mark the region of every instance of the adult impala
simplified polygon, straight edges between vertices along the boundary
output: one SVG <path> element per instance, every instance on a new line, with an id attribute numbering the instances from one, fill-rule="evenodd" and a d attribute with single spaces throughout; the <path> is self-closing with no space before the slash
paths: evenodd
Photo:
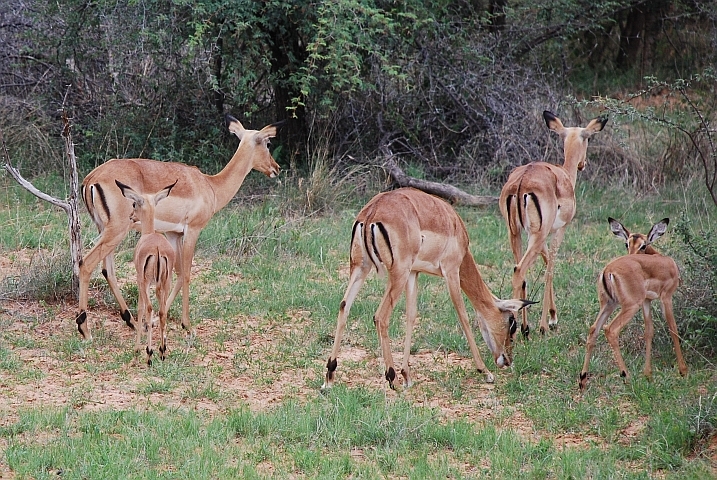
<path id="1" fill-rule="evenodd" d="M 146 363 L 151 366 L 153 353 L 152 342 L 152 305 L 150 299 L 150 289 L 154 284 L 158 304 L 159 318 L 160 347 L 159 348 L 160 357 L 163 361 L 166 355 L 168 298 L 171 288 L 172 273 L 175 260 L 175 251 L 165 236 L 155 231 L 154 220 L 154 214 L 157 204 L 168 196 L 176 183 L 168 186 L 155 194 L 139 194 L 130 187 L 116 180 L 117 185 L 125 197 L 133 201 L 133 210 L 132 219 L 141 222 L 141 236 L 135 248 L 134 263 L 137 274 L 137 283 L 139 296 L 137 311 L 137 329 L 135 351 L 140 352 L 141 334 L 143 330 L 146 334 L 147 339 L 146 348 Z"/>
<path id="2" fill-rule="evenodd" d="M 540 325 L 541 334 L 556 325 L 558 320 L 553 289 L 553 277 L 555 257 L 564 236 L 566 226 L 574 217 L 576 210 L 575 188 L 577 172 L 585 167 L 588 141 L 592 135 L 602 130 L 607 122 L 607 118 L 596 118 L 590 121 L 586 127 L 564 127 L 560 119 L 550 112 L 544 111 L 543 116 L 548 128 L 559 135 L 563 141 L 565 161 L 562 166 L 541 162 L 535 162 L 515 168 L 510 175 L 501 192 L 499 206 L 507 224 L 510 243 L 516 264 L 512 278 L 513 297 L 526 298 L 526 274 L 540 254 L 546 265 L 544 294 Z M 523 310 L 521 332 L 527 337 L 529 333 L 527 310 Z M 522 231 L 527 233 L 528 241 L 526 251 L 522 253 Z M 548 240 L 551 234 L 550 246 L 548 249 Z"/>
<path id="3" fill-rule="evenodd" d="M 651 359 L 652 342 L 654 335 L 654 327 L 651 311 L 651 301 L 660 298 L 662 313 L 667 323 L 669 332 L 673 342 L 680 374 L 684 376 L 687 372 L 687 366 L 682 355 L 676 323 L 673 313 L 672 296 L 679 284 L 680 280 L 678 267 L 672 258 L 662 255 L 653 248 L 650 254 L 640 254 L 639 247 L 636 252 L 615 259 L 608 263 L 598 277 L 597 286 L 600 309 L 596 320 L 589 330 L 586 345 L 586 353 L 579 380 L 580 390 L 584 389 L 587 385 L 589 361 L 600 331 L 613 312 L 620 306 L 620 311 L 610 324 L 604 328 L 605 335 L 612 349 L 622 377 L 627 378 L 629 374 L 619 348 L 619 334 L 642 306 L 645 325 L 645 363 L 643 374 L 649 378 L 652 372 Z M 633 236 L 627 235 L 628 239 L 644 237 L 650 239 L 650 243 L 660 237 L 665 231 L 669 219 L 664 219 L 652 227 L 648 235 L 637 234 Z M 614 222 L 610 222 L 611 228 L 615 233 Z"/>
<path id="4" fill-rule="evenodd" d="M 114 180 L 132 186 L 138 193 L 157 192 L 170 182 L 178 181 L 171 196 L 160 204 L 155 211 L 155 223 L 157 231 L 165 233 L 177 254 L 175 269 L 178 278 L 168 299 L 169 306 L 182 288 L 182 327 L 192 335 L 189 313 L 189 285 L 192 262 L 199 234 L 215 213 L 225 206 L 234 196 L 251 170 L 254 169 L 272 178 L 278 175 L 280 169 L 268 149 L 269 140 L 276 135 L 278 124 L 269 125 L 258 131 L 245 129 L 236 118 L 226 115 L 228 129 L 240 139 L 238 148 L 224 169 L 216 175 L 205 175 L 195 167 L 179 163 L 140 159 L 113 159 L 97 167 L 85 177 L 80 191 L 88 211 L 100 234 L 98 241 L 80 263 L 79 294 L 79 313 L 76 320 L 80 334 L 87 339 L 91 339 L 87 318 L 88 292 L 90 276 L 98 263 L 103 260 L 103 274 L 120 306 L 122 319 L 133 329 L 132 318 L 117 283 L 114 260 L 114 250 L 132 228 L 139 229 L 130 220 L 132 201 L 125 198 Z"/>
<path id="5" fill-rule="evenodd" d="M 485 374 L 488 382 L 494 382 L 494 376 L 485 365 L 476 345 L 461 291 L 465 292 L 477 313 L 477 321 L 483 336 L 499 368 L 510 365 L 510 345 L 517 326 L 514 314 L 530 302 L 522 300 L 500 300 L 493 295 L 483 281 L 469 249 L 469 239 L 464 223 L 451 206 L 441 199 L 412 188 L 402 188 L 375 196 L 359 213 L 353 226 L 350 250 L 350 280 L 339 310 L 334 346 L 328 361 L 324 389 L 333 386 L 339 350 L 350 309 L 364 281 L 374 267 L 381 275 L 387 274 L 387 283 L 384 295 L 374 317 L 385 365 L 385 378 L 393 389 L 396 375 L 388 334 L 390 316 L 402 292 L 406 291 L 406 331 L 404 346 L 402 374 L 406 388 L 411 385 L 409 359 L 412 333 L 417 311 L 417 275 L 422 272 L 444 277 L 478 371 Z"/>

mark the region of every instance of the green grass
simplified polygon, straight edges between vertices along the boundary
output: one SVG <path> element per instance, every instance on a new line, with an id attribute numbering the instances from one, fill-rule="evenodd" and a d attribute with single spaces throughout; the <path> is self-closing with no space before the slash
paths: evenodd
<path id="1" fill-rule="evenodd" d="M 384 281 L 371 275 L 352 309 L 343 345 L 367 352 L 364 360 L 339 359 L 337 387 L 321 393 L 325 362 L 332 344 L 337 312 L 347 282 L 348 244 L 353 219 L 365 198 L 327 214 L 298 216 L 284 210 L 278 196 L 254 203 L 236 202 L 218 213 L 202 233 L 196 257 L 203 267 L 191 283 L 192 323 L 198 328 L 212 325 L 211 336 L 199 335 L 190 345 L 176 326 L 180 302 L 173 304 L 168 358 L 147 369 L 132 351 L 135 336 L 108 323 L 93 325 L 94 343 L 81 342 L 71 321 L 55 322 L 55 317 L 76 307 L 72 302 L 39 304 L 41 315 L 15 317 L 8 303 L 0 312 L 0 412 L 7 419 L 0 422 L 0 475 L 4 465 L 18 478 L 97 478 L 649 478 L 713 478 L 717 467 L 706 458 L 709 423 L 717 423 L 717 379 L 714 358 L 702 356 L 687 342 L 682 343 L 691 373 L 681 379 L 664 323 L 657 312 L 653 381 L 643 379 L 644 351 L 641 316 L 637 316 L 621 336 L 622 351 L 632 376 L 626 383 L 619 376 L 610 348 L 601 334 L 590 365 L 592 376 L 586 393 L 578 393 L 577 380 L 583 359 L 587 331 L 598 311 L 594 280 L 607 261 L 623 253 L 625 246 L 608 231 L 607 216 L 618 218 L 632 231 L 645 233 L 654 221 L 686 212 L 703 226 L 715 223 L 716 209 L 699 196 L 701 189 L 673 187 L 651 196 L 578 184 L 578 215 L 567 231 L 554 274 L 560 326 L 548 335 L 516 340 L 513 369 L 498 372 L 482 339 L 478 343 L 486 363 L 496 374 L 496 383 L 489 391 L 470 363 L 420 366 L 421 381 L 410 391 L 393 392 L 352 381 L 363 375 L 384 384 L 375 360 L 379 346 L 372 318 L 383 293 Z M 7 258 L 24 248 L 48 248 L 47 240 L 66 241 L 65 214 L 42 207 L 7 183 L 4 196 L 20 199 L 0 211 L 4 231 L 0 239 L 0 252 Z M 424 276 L 419 277 L 419 326 L 414 334 L 413 352 L 448 352 L 471 357 L 442 279 Z M 472 250 L 486 282 L 498 296 L 509 297 L 513 262 L 504 223 L 496 209 L 458 209 L 469 229 Z M 68 397 L 48 405 L 8 407 L 7 388 L 41 388 L 48 375 L 63 379 Z M 137 397 L 136 407 L 102 408 L 105 376 L 116 379 L 123 390 Z M 132 279 L 130 239 L 120 246 L 119 276 Z M 404 334 L 402 300 L 392 316 L 390 336 L 398 345 Z M 528 276 L 530 298 L 542 300 L 541 261 Z M 670 231 L 656 246 L 677 255 L 681 247 Z M 276 397 L 263 409 L 246 399 L 258 392 L 272 392 Z M 104 292 L 106 305 L 117 308 L 101 279 L 90 288 Z M 530 310 L 530 322 L 535 332 L 541 305 Z M 84 240 L 88 242 L 95 230 L 83 223 Z M 124 287 L 129 298 L 137 297 L 131 282 Z M 215 355 L 225 355 L 226 363 L 213 361 Z M 41 210 L 42 228 L 33 221 Z M 51 363 L 57 366 L 49 373 L 42 366 Z"/>

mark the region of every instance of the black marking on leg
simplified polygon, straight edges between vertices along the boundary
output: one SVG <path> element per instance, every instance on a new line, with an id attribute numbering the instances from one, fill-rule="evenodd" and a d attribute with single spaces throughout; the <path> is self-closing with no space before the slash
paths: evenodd
<path id="1" fill-rule="evenodd" d="M 623 370 L 622 372 L 621 370 L 620 376 L 624 378 L 627 377 L 627 372 Z"/>
<path id="2" fill-rule="evenodd" d="M 343 311 L 345 309 L 346 303 L 343 299 L 340 304 L 340 308 L 339 306 L 340 311 Z"/>
<path id="3" fill-rule="evenodd" d="M 522 325 L 521 323 L 521 332 L 523 336 L 526 340 L 529 338 L 530 329 L 529 325 Z"/>
<path id="4" fill-rule="evenodd" d="M 586 372 L 584 372 L 580 374 L 579 381 L 579 385 L 580 389 L 583 389 L 585 386 L 587 382 L 588 373 Z"/>
<path id="5" fill-rule="evenodd" d="M 334 372 L 337 368 L 337 359 L 335 358 L 329 358 L 326 365 L 328 373 L 332 378 Z"/>
<path id="6" fill-rule="evenodd" d="M 78 332 L 82 335 L 83 339 L 85 337 L 85 333 L 83 332 L 82 325 L 86 322 L 87 318 L 87 316 L 86 311 L 83 310 L 76 318 L 76 322 L 78 326 Z"/>
<path id="7" fill-rule="evenodd" d="M 164 346 L 160 345 L 159 350 L 160 354 L 160 358 L 163 360 L 165 360 L 167 348 Z"/>
<path id="8" fill-rule="evenodd" d="M 385 377 L 388 382 L 391 389 L 395 390 L 394 381 L 396 377 L 396 373 L 393 367 L 389 367 L 385 374 Z"/>
<path id="9" fill-rule="evenodd" d="M 126 325 L 132 329 L 132 330 L 136 330 L 134 325 L 131 321 L 131 315 L 129 311 L 130 310 L 124 310 L 121 314 L 122 319 L 125 321 Z"/>
<path id="10" fill-rule="evenodd" d="M 377 324 L 377 320 L 375 316 L 374 315 L 373 320 L 374 326 L 378 325 Z"/>
<path id="11" fill-rule="evenodd" d="M 515 265 L 513 270 L 514 274 L 517 270 L 518 266 L 516 265 Z"/>
<path id="12" fill-rule="evenodd" d="M 549 309 L 549 313 L 551 317 L 555 317 L 556 315 L 556 310 L 554 309 Z"/>
<path id="13" fill-rule="evenodd" d="M 107 280 L 108 278 L 107 270 L 104 267 L 101 272 L 105 279 Z"/>
<path id="14" fill-rule="evenodd" d="M 521 287 L 523 292 L 525 292 L 526 288 L 527 285 L 525 279 L 522 283 L 522 287 Z"/>
<path id="15" fill-rule="evenodd" d="M 79 262 L 79 267 L 82 267 L 84 262 L 83 259 L 80 259 Z"/>
<path id="16" fill-rule="evenodd" d="M 546 333 L 546 331 L 544 327 L 542 325 L 539 330 L 541 335 L 545 335 Z"/>
<path id="17" fill-rule="evenodd" d="M 153 349 L 150 349 L 147 345 L 146 349 L 147 357 L 147 365 L 150 366 L 151 366 L 152 362 L 151 358 L 153 354 Z"/>

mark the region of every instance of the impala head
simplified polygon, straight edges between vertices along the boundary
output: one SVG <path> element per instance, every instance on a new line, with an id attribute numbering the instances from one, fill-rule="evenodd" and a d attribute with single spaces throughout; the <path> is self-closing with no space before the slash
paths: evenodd
<path id="1" fill-rule="evenodd" d="M 280 168 L 272 156 L 268 148 L 270 143 L 270 139 L 276 136 L 278 128 L 283 124 L 283 121 L 272 124 L 265 127 L 259 131 L 245 129 L 241 123 L 234 117 L 230 115 L 226 115 L 226 119 L 228 130 L 240 139 L 239 149 L 246 143 L 250 143 L 252 148 L 256 149 L 253 157 L 252 168 L 272 178 L 276 177 L 280 173 Z"/>
<path id="2" fill-rule="evenodd" d="M 586 163 L 586 155 L 589 138 L 594 134 L 600 132 L 608 121 L 607 117 L 601 117 L 591 120 L 586 127 L 564 127 L 560 119 L 550 112 L 546 110 L 543 114 L 544 119 L 549 129 L 555 132 L 560 136 L 564 143 L 564 147 L 565 161 L 577 166 L 577 170 L 583 170 Z"/>
<path id="3" fill-rule="evenodd" d="M 150 208 L 146 208 L 146 214 L 147 216 L 151 211 L 154 216 L 154 208 L 158 203 L 169 195 L 172 189 L 176 184 L 178 180 L 176 180 L 173 184 L 169 185 L 160 191 L 153 195 L 141 195 L 130 187 L 117 180 L 115 180 L 116 185 L 118 186 L 125 197 L 133 201 L 133 211 L 130 218 L 133 222 L 142 222 L 142 210 L 145 209 L 145 202 L 151 201 Z"/>
<path id="4" fill-rule="evenodd" d="M 523 308 L 531 304 L 538 303 L 529 300 L 515 299 L 504 300 L 494 297 L 494 304 L 499 310 L 502 317 L 500 324 L 497 328 L 493 325 L 484 325 L 484 321 L 479 323 L 482 334 L 494 357 L 497 366 L 501 368 L 510 366 L 512 362 L 512 347 L 518 324 L 517 319 L 518 312 Z"/>
<path id="5" fill-rule="evenodd" d="M 618 221 L 608 216 L 608 221 L 612 233 L 618 237 L 624 239 L 628 254 L 651 254 L 658 253 L 650 245 L 665 233 L 669 222 L 669 218 L 665 218 L 653 225 L 648 234 L 646 235 L 638 233 L 632 234 Z"/>

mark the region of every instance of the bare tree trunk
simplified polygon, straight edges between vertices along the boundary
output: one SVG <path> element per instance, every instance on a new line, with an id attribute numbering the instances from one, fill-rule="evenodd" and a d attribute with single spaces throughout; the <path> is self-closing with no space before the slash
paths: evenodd
<path id="1" fill-rule="evenodd" d="M 68 201 L 62 201 L 39 190 L 30 182 L 23 177 L 16 168 L 11 165 L 8 151 L 3 138 L 1 139 L 6 159 L 4 169 L 24 188 L 37 197 L 63 209 L 68 214 L 68 227 L 70 235 L 70 243 L 72 266 L 72 289 L 75 294 L 79 291 L 79 263 L 81 259 L 81 250 L 82 246 L 80 230 L 79 213 L 77 195 L 79 185 L 75 153 L 70 131 L 71 127 L 69 120 L 63 110 L 63 126 L 62 135 L 65 140 L 66 151 L 70 165 L 70 195 Z"/>
<path id="2" fill-rule="evenodd" d="M 481 207 L 498 204 L 498 197 L 492 196 L 476 196 L 465 192 L 452 185 L 418 179 L 409 176 L 405 174 L 395 161 L 392 153 L 386 148 L 383 149 L 386 159 L 384 166 L 391 178 L 401 187 L 412 187 L 448 200 L 452 204 L 456 205 L 475 206 Z"/>

